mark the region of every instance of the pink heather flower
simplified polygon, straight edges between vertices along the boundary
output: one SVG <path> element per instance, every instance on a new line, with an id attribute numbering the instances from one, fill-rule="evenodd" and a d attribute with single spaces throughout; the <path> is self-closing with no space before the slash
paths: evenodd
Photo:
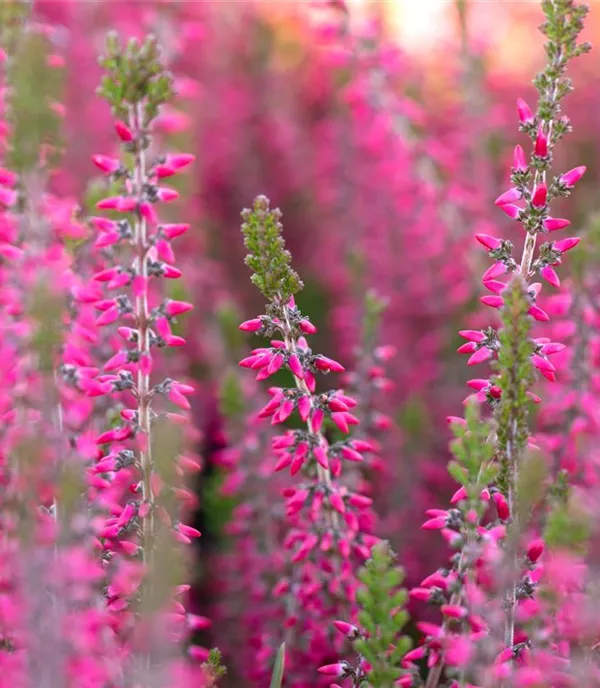
<path id="1" fill-rule="evenodd" d="M 504 304 L 502 297 L 495 295 L 488 295 L 480 298 L 481 302 L 493 308 L 497 308 L 497 309 L 501 308 Z"/>
<path id="2" fill-rule="evenodd" d="M 124 123 L 120 121 L 115 121 L 114 126 L 117 133 L 120 139 L 124 142 L 129 142 L 133 141 L 134 137 L 132 130 Z"/>
<path id="3" fill-rule="evenodd" d="M 578 245 L 581 240 L 580 237 L 572 237 L 569 238 L 553 242 L 552 247 L 553 249 L 562 253 L 566 252 Z"/>
<path id="4" fill-rule="evenodd" d="M 96 320 L 96 326 L 104 326 L 109 325 L 115 322 L 119 319 L 120 315 L 120 311 L 118 306 L 115 304 L 105 310 Z"/>
<path id="5" fill-rule="evenodd" d="M 101 349 L 105 361 L 102 372 L 77 373 L 77 389 L 87 396 L 105 395 L 103 414 L 113 397 L 118 400 L 122 425 L 102 432 L 95 439 L 95 445 L 112 445 L 110 454 L 97 456 L 87 482 L 91 490 L 100 493 L 99 505 L 110 514 L 96 531 L 107 541 L 98 544 L 112 559 L 108 606 L 118 634 L 128 623 L 129 597 L 136 592 L 144 576 L 142 566 L 136 562 L 137 574 L 119 579 L 129 569 L 129 557 L 142 554 L 145 563 L 148 559 L 148 546 L 153 544 L 155 524 L 160 521 L 171 528 L 172 540 L 188 544 L 201 535 L 198 530 L 169 516 L 160 505 L 164 488 L 170 490 L 186 510 L 194 507 L 196 496 L 176 483 L 201 468 L 193 454 L 178 456 L 174 463 L 173 484 L 165 486 L 148 451 L 153 439 L 153 418 L 160 417 L 180 426 L 185 438 L 191 437 L 186 410 L 190 409 L 191 385 L 168 378 L 153 380 L 154 371 L 165 369 L 157 354 L 163 346 L 182 346 L 186 340 L 171 333 L 169 321 L 191 309 L 192 304 L 160 297 L 161 279 L 178 279 L 182 273 L 173 263 L 175 256 L 169 241 L 187 232 L 188 224 L 159 224 L 157 201 L 173 201 L 180 195 L 173 189 L 157 186 L 143 151 L 149 144 L 152 122 L 140 118 L 139 110 L 133 105 L 127 108 L 128 122 L 115 122 L 115 129 L 128 154 L 123 160 L 102 155 L 92 156 L 94 164 L 121 185 L 118 194 L 101 200 L 96 207 L 129 215 L 119 223 L 99 216 L 89 222 L 98 233 L 94 246 L 101 249 L 122 244 L 103 265 L 103 255 L 93 255 L 93 281 L 120 292 L 111 299 L 104 298 L 91 287 L 79 288 L 75 294 L 83 305 L 93 304 L 91 325 L 112 325 L 122 318 L 124 322 L 113 328 L 122 340 L 123 350 L 112 349 L 113 336 L 105 337 Z M 176 591 L 160 615 L 166 619 L 165 634 L 175 642 L 183 641 L 187 625 L 195 629 L 208 626 L 202 617 L 186 619 L 186 607 L 175 597 L 183 591 Z M 175 171 L 187 166 L 194 158 L 184 154 L 164 157 L 164 161 Z M 173 413 L 168 409 L 173 403 L 183 412 Z M 93 309 L 101 312 L 93 323 Z M 101 334 L 97 332 L 95 344 L 99 345 Z M 123 265 L 112 262 L 123 258 Z M 107 677 L 100 682 L 113 681 Z"/>
<path id="6" fill-rule="evenodd" d="M 139 202 L 139 211 L 142 217 L 151 225 L 157 224 L 159 220 L 157 212 L 154 206 L 151 202 L 145 201 Z"/>
<path id="7" fill-rule="evenodd" d="M 304 371 L 297 355 L 293 354 L 288 357 L 288 366 L 291 372 L 299 379 L 304 379 Z M 332 405 L 331 401 L 329 405 L 332 409 Z M 305 409 L 305 413 L 309 409 Z M 307 399 L 304 396 L 303 399 Z M 303 403 L 306 404 L 306 402 Z"/>
<path id="8" fill-rule="evenodd" d="M 549 315 L 542 309 L 538 305 L 533 305 L 529 308 L 528 312 L 534 319 L 540 322 L 546 322 L 550 320 Z"/>
<path id="9" fill-rule="evenodd" d="M 308 334 L 314 334 L 317 332 L 317 328 L 307 319 L 302 319 L 299 323 L 299 327 L 303 333 Z"/>
<path id="10" fill-rule="evenodd" d="M 452 505 L 457 503 L 467 498 L 467 491 L 465 487 L 461 486 L 454 494 L 451 499 L 450 502 Z"/>
<path id="11" fill-rule="evenodd" d="M 516 220 L 519 219 L 522 209 L 518 206 L 510 203 L 506 203 L 499 206 L 500 209 L 509 217 Z"/>
<path id="12" fill-rule="evenodd" d="M 101 217 L 90 217 L 89 221 L 94 227 L 100 231 L 105 232 L 111 232 L 115 231 L 117 225 L 114 221 L 107 218 Z"/>
<path id="13" fill-rule="evenodd" d="M 414 599 L 427 602 L 432 598 L 432 590 L 429 588 L 412 588 L 409 593 L 409 596 Z"/>
<path id="14" fill-rule="evenodd" d="M 23 251 L 19 248 L 10 244 L 6 243 L 0 243 L 0 256 L 8 260 L 15 261 L 20 259 L 23 255 Z"/>
<path id="15" fill-rule="evenodd" d="M 111 382 L 107 382 L 101 383 L 94 379 L 90 378 L 82 377 L 78 383 L 79 388 L 88 396 L 92 397 L 103 396 L 110 393 L 113 389 L 113 386 Z"/>
<path id="16" fill-rule="evenodd" d="M 557 288 L 560 287 L 560 280 L 555 270 L 550 265 L 546 265 L 540 270 L 540 274 L 548 283 Z"/>
<path id="17" fill-rule="evenodd" d="M 485 282 L 507 274 L 508 271 L 509 273 L 509 269 L 502 261 L 498 261 L 487 269 L 484 273 L 482 277 L 482 282 L 486 283 Z"/>
<path id="18" fill-rule="evenodd" d="M 517 145 L 514 150 L 513 170 L 516 172 L 523 172 L 527 171 L 528 167 L 527 161 L 524 150 L 521 145 Z"/>
<path id="19" fill-rule="evenodd" d="M 121 442 L 133 436 L 133 429 L 129 426 L 123 426 L 105 432 L 98 436 L 96 440 L 96 444 L 106 444 L 114 442 Z"/>
<path id="20" fill-rule="evenodd" d="M 116 196 L 103 199 L 96 204 L 97 209 L 114 210 L 121 212 L 132 212 L 137 206 L 137 201 L 135 198 L 128 196 Z"/>
<path id="21" fill-rule="evenodd" d="M 521 193 L 518 189 L 513 187 L 499 196 L 495 201 L 496 205 L 500 206 L 507 203 L 513 203 L 521 199 Z"/>
<path id="22" fill-rule="evenodd" d="M 482 348 L 472 354 L 468 360 L 466 365 L 475 365 L 479 363 L 483 362 L 491 358 L 493 354 L 492 350 L 486 347 L 482 347 Z"/>
<path id="23" fill-rule="evenodd" d="M 586 171 L 586 166 L 579 166 L 570 170 L 559 177 L 559 182 L 561 182 L 565 187 L 569 189 L 573 188 L 578 181 L 582 178 Z"/>
<path id="24" fill-rule="evenodd" d="M 532 362 L 536 368 L 543 372 L 554 372 L 556 369 L 548 360 L 541 356 L 537 354 L 533 354 L 531 357 Z"/>
<path id="25" fill-rule="evenodd" d="M 517 107 L 519 119 L 522 124 L 530 124 L 534 122 L 534 116 L 530 108 L 526 102 L 521 98 L 517 98 Z"/>
<path id="26" fill-rule="evenodd" d="M 448 586 L 448 578 L 440 573 L 440 571 L 434 572 L 436 573 L 431 574 L 424 579 L 421 583 L 421 587 L 438 587 L 442 589 L 442 590 L 446 590 Z"/>
<path id="27" fill-rule="evenodd" d="M 268 389 L 270 397 L 258 412 L 260 417 L 270 417 L 275 425 L 294 416 L 296 412 L 304 425 L 301 429 L 285 429 L 272 440 L 273 454 L 264 470 L 275 472 L 275 479 L 282 475 L 299 476 L 294 484 L 285 487 L 280 491 L 286 501 L 283 522 L 275 524 L 283 540 L 281 551 L 273 554 L 275 562 L 285 560 L 293 565 L 294 576 L 306 577 L 306 583 L 298 592 L 302 603 L 280 620 L 287 627 L 301 627 L 308 642 L 315 645 L 315 656 L 327 657 L 327 653 L 318 651 L 321 627 L 328 622 L 326 616 L 338 595 L 348 595 L 350 609 L 355 613 L 355 566 L 369 558 L 371 546 L 378 540 L 372 534 L 372 499 L 349 487 L 364 484 L 354 466 L 366 460 L 361 451 L 373 451 L 373 444 L 367 440 L 344 438 L 331 443 L 320 433 L 325 419 L 329 419 L 345 434 L 360 420 L 353 410 L 361 408 L 352 394 L 338 389 L 317 393 L 314 370 L 326 373 L 344 372 L 344 367 L 334 359 L 313 352 L 304 336 L 316 330 L 307 318 L 301 317 L 292 299 L 285 304 L 273 298 L 266 314 L 257 319 L 268 329 L 272 322 L 281 336 L 252 351 L 239 365 L 262 373 L 275 365 L 291 374 L 289 387 Z M 338 662 L 320 667 L 320 673 L 341 678 L 352 673 L 352 665 Z M 336 630 L 352 639 L 359 631 L 350 621 L 335 622 Z M 291 596 L 292 589 L 287 581 L 275 587 L 278 595 Z M 368 367 L 369 384 L 381 378 L 376 365 Z M 325 574 L 326 585 L 320 584 L 311 572 L 316 568 Z M 292 667 L 286 675 L 293 682 L 302 669 Z M 273 575 L 268 574 L 266 590 L 272 587 Z M 307 685 L 314 681 L 306 671 Z M 377 424 L 377 414 L 372 412 L 372 422 Z M 253 322 L 248 329 L 260 332 Z"/>
<path id="28" fill-rule="evenodd" d="M 429 530 L 441 529 L 445 527 L 447 523 L 447 516 L 438 516 L 425 521 L 421 526 L 422 529 Z"/>
<path id="29" fill-rule="evenodd" d="M 541 208 L 545 206 L 547 201 L 547 188 L 545 184 L 540 184 L 535 188 L 532 198 L 532 205 L 536 208 Z"/>
<path id="30" fill-rule="evenodd" d="M 94 244 L 95 248 L 106 248 L 114 245 L 118 243 L 122 238 L 120 234 L 116 232 L 108 232 L 99 236 L 96 240 Z"/>
<path id="31" fill-rule="evenodd" d="M 570 225 L 570 221 L 566 219 L 549 217 L 544 219 L 542 223 L 545 230 L 550 232 L 562 229 Z"/>
<path id="32" fill-rule="evenodd" d="M 472 353 L 476 351 L 477 351 L 477 345 L 475 342 L 471 341 L 460 346 L 457 350 L 458 353 Z"/>
<path id="33" fill-rule="evenodd" d="M 239 329 L 243 331 L 252 332 L 256 332 L 262 328 L 262 320 L 258 319 L 249 320 L 244 322 L 239 325 Z"/>
<path id="34" fill-rule="evenodd" d="M 462 330 L 458 332 L 460 336 L 469 340 L 469 341 L 478 343 L 483 341 L 486 339 L 486 335 L 482 331 L 478 330 Z"/>
<path id="35" fill-rule="evenodd" d="M 540 124 L 535 142 L 534 148 L 534 152 L 536 156 L 542 158 L 547 157 L 548 153 L 548 137 L 544 130 L 543 124 Z"/>
<path id="36" fill-rule="evenodd" d="M 426 656 L 427 650 L 425 646 L 421 646 L 407 652 L 404 656 L 404 662 L 410 662 L 417 661 Z"/>
<path id="37" fill-rule="evenodd" d="M 101 155 L 93 155 L 92 159 L 95 165 L 101 170 L 106 173 L 110 174 L 114 173 L 121 168 L 121 163 L 119 159 L 111 158 L 107 156 Z"/>
<path id="38" fill-rule="evenodd" d="M 168 202 L 173 201 L 179 198 L 179 192 L 174 189 L 167 187 L 158 187 L 156 192 L 158 200 L 164 202 Z"/>
<path id="39" fill-rule="evenodd" d="M 333 676 L 339 678 L 346 676 L 349 666 L 346 662 L 340 662 L 333 664 L 325 665 L 318 668 L 318 672 L 324 675 Z"/>
<path id="40" fill-rule="evenodd" d="M 439 625 L 428 622 L 418 622 L 416 625 L 423 634 L 432 638 L 440 638 L 444 636 L 444 629 Z"/>
<path id="41" fill-rule="evenodd" d="M 165 302 L 164 306 L 164 310 L 166 314 L 169 318 L 172 318 L 182 314 L 188 312 L 193 309 L 193 304 L 186 302 L 182 301 L 178 301 L 169 299 Z"/>
<path id="42" fill-rule="evenodd" d="M 363 455 L 350 446 L 344 445 L 341 449 L 341 453 L 344 459 L 355 462 L 360 462 L 364 461 Z"/>
<path id="43" fill-rule="evenodd" d="M 155 175 L 159 178 L 166 178 L 174 175 L 182 169 L 190 164 L 195 160 L 195 156 L 188 154 L 174 154 L 166 156 L 165 161 L 157 164 L 153 170 Z"/>
<path id="44" fill-rule="evenodd" d="M 340 364 L 336 361 L 327 357 L 323 356 L 319 354 L 319 355 L 315 360 L 314 364 L 317 369 L 326 372 L 344 372 L 345 368 Z"/>
<path id="45" fill-rule="evenodd" d="M 484 282 L 484 286 L 489 290 L 496 294 L 500 294 L 504 291 L 506 287 L 505 283 L 498 280 L 488 280 Z"/>
<path id="46" fill-rule="evenodd" d="M 476 234 L 475 237 L 484 247 L 491 251 L 498 249 L 501 245 L 501 240 L 495 237 L 485 234 Z"/>
<path id="47" fill-rule="evenodd" d="M 510 648 L 506 648 L 496 657 L 495 662 L 499 664 L 507 662 L 514 658 L 514 652 L 512 647 L 508 647 Z"/>
<path id="48" fill-rule="evenodd" d="M 501 492 L 496 491 L 492 495 L 492 499 L 495 503 L 498 514 L 498 517 L 502 520 L 507 520 L 510 516 L 510 512 L 507 500 Z"/>
<path id="49" fill-rule="evenodd" d="M 541 353 L 545 355 L 549 355 L 563 351 L 567 347 L 564 344 L 555 342 L 549 342 L 540 338 L 534 340 L 538 343 L 542 344 L 541 349 Z"/>
<path id="50" fill-rule="evenodd" d="M 175 223 L 173 224 L 163 224 L 158 227 L 158 232 L 163 235 L 170 240 L 182 235 L 186 233 L 190 228 L 190 224 L 180 223 Z"/>
<path id="51" fill-rule="evenodd" d="M 537 562 L 544 550 L 544 542 L 542 538 L 537 538 L 529 543 L 527 550 L 527 558 L 533 563 Z"/>
<path id="52" fill-rule="evenodd" d="M 333 622 L 334 627 L 341 633 L 351 640 L 356 638 L 360 636 L 360 631 L 358 627 L 352 624 L 342 621 L 337 620 Z"/>
<path id="53" fill-rule="evenodd" d="M 191 630 L 204 630 L 212 626 L 212 621 L 206 617 L 195 614 L 187 614 L 187 621 L 188 625 Z"/>
<path id="54" fill-rule="evenodd" d="M 190 526 L 186 525 L 182 523 L 176 524 L 176 530 L 188 538 L 197 538 L 201 536 L 200 531 Z"/>

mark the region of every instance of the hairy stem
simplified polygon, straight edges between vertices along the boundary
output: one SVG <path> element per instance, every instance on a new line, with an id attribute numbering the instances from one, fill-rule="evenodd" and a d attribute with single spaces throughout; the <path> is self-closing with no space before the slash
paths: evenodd
<path id="1" fill-rule="evenodd" d="M 146 564 L 151 562 L 155 531 L 154 524 L 154 499 L 151 481 L 153 469 L 150 436 L 151 430 L 150 407 L 150 385 L 149 374 L 146 367 L 140 363 L 137 374 L 138 419 L 143 443 L 140 449 L 140 466 L 142 474 L 142 500 L 149 508 L 149 512 L 142 522 L 143 557 Z M 138 336 L 138 343 L 140 362 L 150 358 L 150 321 L 148 299 L 148 281 L 147 258 L 148 243 L 147 234 L 147 222 L 138 209 L 134 229 L 134 244 L 136 272 L 140 277 L 142 286 L 138 289 L 135 301 L 135 312 Z M 135 152 L 135 162 L 133 174 L 133 192 L 138 198 L 138 203 L 141 204 L 147 179 L 145 150 L 139 136 L 143 131 L 143 109 L 140 102 L 130 110 L 130 125 L 138 137 Z"/>

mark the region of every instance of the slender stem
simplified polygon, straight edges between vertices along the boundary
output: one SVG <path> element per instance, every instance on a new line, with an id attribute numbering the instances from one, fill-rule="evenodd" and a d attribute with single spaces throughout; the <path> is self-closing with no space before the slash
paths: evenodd
<path id="1" fill-rule="evenodd" d="M 528 233 L 526 239 L 522 256 L 520 272 L 526 280 L 531 268 L 537 240 L 537 233 Z"/>
<path id="2" fill-rule="evenodd" d="M 508 501 L 512 522 L 511 526 L 514 534 L 518 532 L 517 514 L 518 510 L 518 501 L 517 488 L 519 465 L 519 457 L 513 451 L 517 433 L 517 421 L 513 418 L 511 422 L 511 440 L 507 443 L 506 452 L 511 470 L 508 485 Z M 505 598 L 505 617 L 504 640 L 506 646 L 511 647 L 514 643 L 515 610 L 517 602 L 516 595 L 518 563 L 518 555 L 516 545 L 511 556 L 514 560 L 511 564 L 513 580 L 507 591 Z M 528 233 L 525 242 L 519 271 L 525 281 L 531 277 L 531 271 L 537 240 L 537 233 Z M 531 191 L 532 197 L 538 184 L 546 182 L 546 171 L 540 172 L 536 170 Z M 552 149 L 552 137 L 553 121 L 549 120 L 547 133 L 549 149 Z M 553 86 L 552 95 L 553 100 L 557 97 L 557 85 L 556 81 Z M 559 62 L 562 58 L 562 51 L 559 50 L 554 62 Z"/>
<path id="3" fill-rule="evenodd" d="M 514 643 L 514 634 L 517 585 L 518 557 L 517 547 L 512 543 L 513 552 L 508 554 L 511 560 L 509 576 L 509 584 L 505 598 L 505 615 L 504 642 L 507 647 L 511 647 Z M 512 522 L 513 535 L 518 533 L 518 499 L 517 488 L 519 468 L 517 458 L 513 452 L 513 446 L 516 442 L 517 428 L 517 420 L 512 419 L 511 436 L 506 448 L 507 458 L 512 468 L 512 472 L 509 477 L 508 494 L 508 501 Z"/>
<path id="4" fill-rule="evenodd" d="M 153 469 L 150 436 L 151 429 L 150 410 L 150 382 L 146 367 L 140 363 L 138 367 L 137 378 L 138 420 L 143 438 L 143 444 L 140 450 L 140 464 L 142 475 L 142 503 L 149 505 L 149 514 L 143 519 L 142 526 L 143 556 L 146 564 L 151 562 L 154 537 L 154 499 L 151 480 Z M 147 222 L 138 209 L 134 229 L 134 244 L 136 272 L 142 279 L 142 287 L 138 290 L 135 300 L 135 312 L 137 327 L 140 362 L 150 357 L 150 324 L 149 319 L 147 253 L 148 249 Z M 139 205 L 143 201 L 144 187 L 147 182 L 146 161 L 144 146 L 141 136 L 143 132 L 143 109 L 141 104 L 137 104 L 130 112 L 130 124 L 136 135 L 135 163 L 133 173 L 133 192 L 138 198 Z"/>
<path id="5" fill-rule="evenodd" d="M 424 688 L 435 688 L 438 686 L 444 666 L 444 663 L 441 659 L 436 666 L 431 669 L 428 674 L 427 681 Z"/>

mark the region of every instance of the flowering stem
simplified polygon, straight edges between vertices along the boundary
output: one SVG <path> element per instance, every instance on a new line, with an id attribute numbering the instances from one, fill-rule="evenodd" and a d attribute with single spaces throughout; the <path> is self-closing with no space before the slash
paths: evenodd
<path id="1" fill-rule="evenodd" d="M 173 176 L 193 162 L 193 155 L 167 154 L 150 161 L 151 126 L 161 107 L 172 95 L 172 78 L 161 63 L 160 49 L 155 39 L 149 36 L 142 44 L 133 38 L 123 47 L 115 34 L 107 38 L 107 55 L 100 61 L 106 72 L 99 92 L 111 103 L 114 116 L 120 117 L 113 126 L 124 148 L 134 158 L 129 165 L 106 155 L 93 155 L 93 163 L 114 181 L 120 182 L 121 195 L 101 199 L 95 207 L 126 214 L 119 222 L 100 217 L 92 219 L 100 234 L 96 246 L 106 247 L 121 243 L 130 247 L 125 253 L 128 264 L 117 264 L 94 273 L 93 282 L 106 282 L 109 290 L 127 287 L 129 292 L 98 301 L 102 312 L 95 322 L 99 326 L 111 326 L 122 318 L 133 323 L 133 327 L 117 327 L 117 333 L 127 342 L 104 365 L 105 374 L 101 380 L 83 377 L 79 383 L 95 397 L 124 391 L 134 407 L 122 409 L 120 414 L 125 424 L 107 430 L 96 438 L 97 445 L 118 444 L 135 437 L 137 451 L 126 449 L 110 451 L 99 460 L 97 467 L 115 472 L 134 464 L 138 472 L 128 494 L 141 495 L 141 499 L 129 498 L 116 520 L 107 521 L 105 532 L 119 536 L 136 529 L 141 540 L 141 551 L 146 574 L 139 595 L 141 609 L 153 614 L 171 595 L 177 575 L 168 575 L 167 561 L 172 566 L 176 550 L 170 546 L 175 540 L 187 544 L 201 533 L 179 521 L 171 498 L 177 478 L 174 468 L 180 439 L 169 413 L 153 408 L 161 395 L 184 412 L 191 408 L 186 396 L 193 393 L 193 387 L 168 377 L 156 385 L 151 378 L 153 349 L 184 345 L 186 340 L 172 334 L 170 323 L 175 317 L 190 310 L 193 304 L 164 298 L 155 306 L 151 297 L 162 295 L 158 283 L 155 294 L 150 292 L 149 280 L 156 284 L 161 278 L 178 279 L 182 273 L 170 263 L 176 260 L 169 241 L 186 232 L 189 225 L 161 223 L 155 204 L 178 199 L 177 190 L 159 184 L 163 178 Z M 156 645 L 155 649 L 160 653 L 166 648 Z M 185 416 L 178 414 L 176 418 L 185 422 Z"/>
<path id="2" fill-rule="evenodd" d="M 515 163 L 512 179 L 520 196 L 527 201 L 524 209 L 508 208 L 523 224 L 527 232 L 519 270 L 522 281 L 520 287 L 515 279 L 506 291 L 511 293 L 505 298 L 503 347 L 499 358 L 503 395 L 497 410 L 499 422 L 499 448 L 503 464 L 503 476 L 508 504 L 512 520 L 511 527 L 513 534 L 507 553 L 511 568 L 509 585 L 504 600 L 505 617 L 504 640 L 506 647 L 514 645 L 514 635 L 518 558 L 516 539 L 519 531 L 517 487 L 520 457 L 526 445 L 527 419 L 519 397 L 523 397 L 524 376 L 531 383 L 531 366 L 527 361 L 532 352 L 525 351 L 530 328 L 525 322 L 520 326 L 514 319 L 529 320 L 528 299 L 528 282 L 539 269 L 543 276 L 544 265 L 552 265 L 552 259 L 546 263 L 540 259 L 534 263 L 538 234 L 569 225 L 568 221 L 556 220 L 548 216 L 551 199 L 569 189 L 572 183 L 562 178 L 548 188 L 547 175 L 552 163 L 552 153 L 555 143 L 571 129 L 568 119 L 560 116 L 560 101 L 570 89 L 570 85 L 563 77 L 569 59 L 589 49 L 586 45 L 577 47 L 576 42 L 587 9 L 569 0 L 549 0 L 541 4 L 547 19 L 541 30 L 549 37 L 545 47 L 548 57 L 548 64 L 535 80 L 539 95 L 538 109 L 535 117 L 524 101 L 518 103 L 521 130 L 529 134 L 534 144 L 530 167 L 534 171 L 532 176 L 524 164 L 524 157 L 520 148 L 515 151 Z M 528 176 L 531 183 L 527 189 Z"/>
<path id="3" fill-rule="evenodd" d="M 537 232 L 529 232 L 526 237 L 520 268 L 520 273 L 525 279 L 529 278 L 537 241 Z M 539 183 L 546 184 L 547 166 L 545 166 L 540 169 L 536 169 L 531 191 L 532 197 Z M 553 83 L 549 99 L 549 103 L 552 108 L 556 107 L 558 95 L 558 77 Z M 552 146 L 552 140 L 553 120 L 551 119 L 547 122 L 542 119 L 540 126 L 541 131 L 547 123 L 547 139 L 550 143 L 550 151 Z M 563 58 L 561 49 L 559 44 L 556 57 L 551 67 L 555 70 L 560 65 Z"/>
<path id="4" fill-rule="evenodd" d="M 291 327 L 287 305 L 280 300 L 282 312 L 284 313 L 285 320 L 283 334 L 286 350 L 291 354 L 297 354 L 296 342 Z M 332 486 L 331 479 L 331 474 L 329 468 L 317 463 L 316 465 L 319 482 L 325 485 L 330 490 Z M 324 438 L 320 432 L 316 432 L 312 420 L 312 413 L 306 420 L 307 431 L 316 437 L 320 446 L 324 446 Z M 295 384 L 298 389 L 311 400 L 311 407 L 313 396 L 304 379 L 300 379 L 294 375 Z M 338 522 L 337 513 L 332 510 L 328 510 L 327 512 L 331 527 L 336 531 L 338 528 Z"/>
<path id="5" fill-rule="evenodd" d="M 368 443 L 348 438 L 329 444 L 321 428 L 325 419 L 330 419 L 344 435 L 349 434 L 351 425 L 357 425 L 360 420 L 349 411 L 357 406 L 357 401 L 338 388 L 317 393 L 315 374 L 344 372 L 343 366 L 334 360 L 312 351 L 305 336 L 316 333 L 317 329 L 297 308 L 293 295 L 303 287 L 301 281 L 291 266 L 291 255 L 285 248 L 279 209 L 270 209 L 269 199 L 258 195 L 251 209 L 244 209 L 242 231 L 247 249 L 246 263 L 253 272 L 251 280 L 269 301 L 265 314 L 242 323 L 239 329 L 272 338 L 269 346 L 253 350 L 251 355 L 240 361 L 240 366 L 257 371 L 256 380 L 265 380 L 284 367 L 294 376 L 294 384 L 289 387 L 273 387 L 269 389 L 271 399 L 258 414 L 259 419 L 270 417 L 273 425 L 284 423 L 296 411 L 303 425 L 301 429 L 290 429 L 273 438 L 272 444 L 277 461 L 273 468 L 275 473 L 288 468 L 292 477 L 302 471 L 304 481 L 297 487 L 286 488 L 286 523 L 289 527 L 283 545 L 290 554 L 291 574 L 276 587 L 291 600 L 285 616 L 294 623 L 288 624 L 286 642 L 292 645 L 292 630 L 301 628 L 304 640 L 314 629 L 317 633 L 324 613 L 334 602 L 349 607 L 353 604 L 352 594 L 355 584 L 351 569 L 355 559 L 367 560 L 378 538 L 361 529 L 361 518 L 366 520 L 372 499 L 345 486 L 341 479 L 343 461 L 360 462 L 364 460 L 360 452 L 369 450 Z M 331 573 L 330 582 L 309 591 L 306 586 L 307 574 L 317 570 Z M 333 670 L 346 665 L 336 664 Z"/>
<path id="6" fill-rule="evenodd" d="M 140 277 L 141 287 L 138 291 L 135 301 L 135 312 L 138 335 L 138 344 L 141 360 L 148 360 L 150 356 L 150 321 L 148 299 L 148 273 L 147 254 L 148 246 L 146 218 L 142 215 L 139 209 L 143 201 L 144 189 L 147 182 L 145 147 L 141 144 L 136 146 L 133 174 L 133 193 L 138 199 L 138 209 L 136 215 L 134 230 L 134 249 L 136 253 L 136 272 Z M 138 419 L 142 441 L 140 456 L 140 465 L 142 476 L 142 501 L 149 507 L 147 517 L 142 520 L 142 539 L 144 563 L 150 564 L 154 537 L 154 500 L 151 482 L 153 470 L 150 436 L 151 431 L 150 406 L 150 376 L 146 366 L 139 364 L 137 374 Z M 130 125 L 139 141 L 143 134 L 143 112 L 141 102 L 130 107 Z"/>
<path id="7" fill-rule="evenodd" d="M 530 272 L 537 241 L 537 234 L 527 234 L 520 266 L 520 273 L 525 276 L 529 275 Z"/>

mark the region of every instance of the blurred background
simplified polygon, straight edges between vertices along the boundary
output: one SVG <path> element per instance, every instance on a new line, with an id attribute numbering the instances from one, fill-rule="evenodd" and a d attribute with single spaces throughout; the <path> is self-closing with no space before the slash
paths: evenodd
<path id="1" fill-rule="evenodd" d="M 542 15 L 537 2 L 496 0 L 270 1 L 41 1 L 34 3 L 37 18 L 55 27 L 51 37 L 62 75 L 55 94 L 61 134 L 61 163 L 51 181 L 54 192 L 79 204 L 86 215 L 103 187 L 89 159 L 93 153 L 111 154 L 116 149 L 108 107 L 94 96 L 100 75 L 97 63 L 107 29 L 115 29 L 123 36 L 157 33 L 176 81 L 178 99 L 160 116 L 160 134 L 167 149 L 195 153 L 194 171 L 181 182 L 182 201 L 169 205 L 170 220 L 192 222 L 193 230 L 176 257 L 185 277 L 176 294 L 195 302 L 195 312 L 185 325 L 188 344 L 173 363 L 200 384 L 194 411 L 204 468 L 198 479 L 195 518 L 202 531 L 195 574 L 197 610 L 220 621 L 202 642 L 224 650 L 231 685 L 264 685 L 254 668 L 261 654 L 269 655 L 268 624 L 281 622 L 270 596 L 279 545 L 280 489 L 290 477 L 274 477 L 264 468 L 272 431 L 253 419 L 267 392 L 236 366 L 254 342 L 237 332 L 237 324 L 262 312 L 261 295 L 250 286 L 239 228 L 241 211 L 261 192 L 282 210 L 285 239 L 306 286 L 297 303 L 319 328 L 313 349 L 341 360 L 349 372 L 347 383 L 366 399 L 362 426 L 377 447 L 362 478 L 379 514 L 372 531 L 390 540 L 413 584 L 444 561 L 446 551 L 436 538 L 422 537 L 418 525 L 425 509 L 446 504 L 453 487 L 447 472 L 448 414 L 460 415 L 469 371 L 457 353 L 459 328 L 486 326 L 490 316 L 479 309 L 480 278 L 488 259 L 472 239 L 476 231 L 512 238 L 519 253 L 523 238 L 492 203 L 507 188 L 514 145 L 528 143 L 518 131 L 515 102 L 518 96 L 536 104 L 532 78 L 544 62 L 543 37 L 536 29 Z M 595 52 L 572 65 L 575 92 L 564 101 L 575 130 L 557 152 L 556 171 L 587 164 L 588 172 L 566 210 L 575 232 L 594 236 L 600 117 L 600 66 Z M 539 418 L 540 444 L 561 464 L 577 471 L 571 451 L 543 440 L 555 420 Z M 570 282 L 597 268 L 592 239 L 570 278 L 564 279 L 559 295 L 568 292 Z M 583 38 L 600 43 L 600 5 L 594 2 Z M 560 376 L 567 381 L 574 375 L 566 358 Z M 258 546 L 263 555 L 253 558 L 249 550 Z"/>

